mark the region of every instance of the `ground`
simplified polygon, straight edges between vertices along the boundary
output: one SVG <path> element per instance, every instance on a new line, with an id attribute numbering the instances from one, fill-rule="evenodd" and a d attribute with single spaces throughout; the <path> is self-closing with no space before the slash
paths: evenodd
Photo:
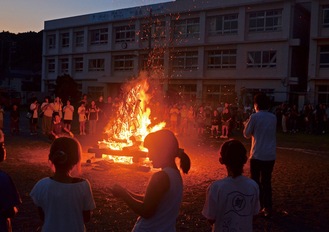
<path id="1" fill-rule="evenodd" d="M 256 217 L 254 224 L 254 231 L 329 231 L 329 193 L 329 155 L 328 148 L 329 135 L 320 135 L 322 136 L 294 134 L 278 134 L 277 160 L 275 166 L 273 176 L 273 201 L 275 212 L 271 219 Z M 75 136 L 81 143 L 83 147 L 82 176 L 90 181 L 97 207 L 93 212 L 92 220 L 87 225 L 87 231 L 131 231 L 137 216 L 126 205 L 112 197 L 108 188 L 115 183 L 120 183 L 135 192 L 142 193 L 145 189 L 147 182 L 153 171 L 145 171 L 134 165 L 117 165 L 103 159 L 94 158 L 94 154 L 88 153 L 88 149 L 97 143 L 98 137 L 82 136 Z M 51 175 L 47 160 L 50 142 L 41 135 L 35 136 L 30 136 L 27 130 L 23 130 L 20 136 L 12 136 L 6 129 L 6 144 L 8 159 L 0 164 L 0 168 L 11 175 L 21 195 L 23 203 L 20 207 L 20 212 L 13 221 L 13 231 L 37 231 L 40 224 L 36 208 L 29 197 L 29 193 L 34 185 L 39 179 Z M 208 185 L 215 180 L 225 177 L 226 173 L 225 167 L 219 164 L 217 152 L 223 140 L 208 139 L 206 135 L 202 139 L 192 136 L 178 136 L 180 145 L 190 157 L 192 165 L 189 174 L 183 175 L 184 185 L 184 195 L 182 207 L 177 222 L 177 231 L 212 231 L 201 213 L 205 198 L 205 192 Z M 232 136 L 241 140 L 249 150 L 250 141 L 241 137 L 241 133 L 237 132 Z M 244 174 L 249 176 L 249 163 L 246 164 Z"/>

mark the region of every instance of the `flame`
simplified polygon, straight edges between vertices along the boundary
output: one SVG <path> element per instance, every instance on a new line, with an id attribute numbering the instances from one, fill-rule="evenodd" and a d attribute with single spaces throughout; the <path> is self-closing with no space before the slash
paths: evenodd
<path id="1" fill-rule="evenodd" d="M 121 98 L 121 101 L 117 102 L 117 108 L 114 110 L 116 113 L 107 125 L 105 129 L 105 133 L 108 138 L 98 142 L 100 148 L 108 148 L 112 150 L 122 150 L 127 147 L 138 147 L 137 149 L 144 151 L 148 150 L 142 146 L 142 142 L 147 135 L 148 134 L 164 128 L 166 122 L 162 122 L 156 125 L 151 126 L 152 123 L 150 118 L 151 110 L 148 106 L 151 96 L 147 93 L 149 86 L 147 79 L 140 78 L 127 84 L 123 89 L 123 94 Z M 110 157 L 114 162 L 127 163 L 131 164 L 133 162 L 131 157 L 127 156 L 126 159 L 122 158 Z"/>

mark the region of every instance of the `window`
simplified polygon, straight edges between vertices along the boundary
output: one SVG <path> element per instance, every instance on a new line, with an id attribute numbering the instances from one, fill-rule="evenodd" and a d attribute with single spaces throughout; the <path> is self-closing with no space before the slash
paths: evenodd
<path id="1" fill-rule="evenodd" d="M 83 47 L 84 45 L 84 31 L 78 31 L 74 33 L 75 41 L 75 46 L 78 47 Z"/>
<path id="2" fill-rule="evenodd" d="M 69 59 L 67 58 L 64 58 L 60 59 L 60 72 L 63 73 L 68 73 L 69 67 Z"/>
<path id="3" fill-rule="evenodd" d="M 238 30 L 238 14 L 231 14 L 229 15 L 224 15 L 209 17 L 208 20 L 208 29 L 209 27 L 208 34 L 210 36 L 227 34 L 237 34 Z"/>
<path id="4" fill-rule="evenodd" d="M 48 73 L 56 72 L 55 71 L 55 59 L 48 59 L 47 62 L 47 67 Z"/>
<path id="5" fill-rule="evenodd" d="M 164 68 L 164 58 L 162 53 L 160 54 L 152 54 L 151 53 L 150 58 L 147 54 L 142 56 L 142 70 L 153 69 L 159 70 Z"/>
<path id="6" fill-rule="evenodd" d="M 178 99 L 180 99 L 184 101 L 194 101 L 196 100 L 197 86 L 196 84 L 169 84 L 168 87 L 168 91 L 169 97 L 171 97 L 176 103 Z"/>
<path id="7" fill-rule="evenodd" d="M 250 68 L 257 68 L 272 67 L 276 67 L 276 51 L 252 51 L 247 53 L 247 67 Z"/>
<path id="8" fill-rule="evenodd" d="M 115 27 L 115 42 L 117 43 L 124 42 L 128 42 L 135 41 L 135 25 L 125 25 L 127 26 L 123 26 Z"/>
<path id="9" fill-rule="evenodd" d="M 199 38 L 200 28 L 199 18 L 194 18 L 192 19 L 186 19 L 175 21 L 174 22 L 174 37 L 177 38 Z"/>
<path id="10" fill-rule="evenodd" d="M 118 56 L 114 56 L 114 70 L 117 71 L 122 71 L 133 70 L 134 66 L 134 60 L 132 55 L 120 55 Z"/>
<path id="11" fill-rule="evenodd" d="M 100 86 L 88 86 L 87 92 L 88 90 L 88 96 L 92 99 L 97 99 L 101 96 L 104 96 L 104 87 Z"/>
<path id="12" fill-rule="evenodd" d="M 211 85 L 205 85 L 205 89 L 206 93 L 205 92 L 206 97 L 206 101 L 215 103 L 220 102 L 230 102 L 228 103 L 234 102 L 236 98 L 235 85 L 228 85 L 230 84 L 224 85 L 218 85 L 215 84 Z"/>
<path id="13" fill-rule="evenodd" d="M 329 68 L 329 45 L 324 45 L 326 46 L 320 46 L 320 58 L 319 67 L 322 68 Z"/>
<path id="14" fill-rule="evenodd" d="M 90 33 L 90 44 L 92 45 L 107 44 L 108 42 L 108 29 L 106 28 L 101 28 L 103 29 L 99 29 L 91 30 Z"/>
<path id="15" fill-rule="evenodd" d="M 249 13 L 249 32 L 271 31 L 277 31 L 281 30 L 282 24 L 282 10 L 267 10 L 269 11 L 265 11 L 253 12 Z"/>
<path id="16" fill-rule="evenodd" d="M 69 47 L 69 40 L 70 42 L 69 38 L 70 40 L 69 33 L 62 33 L 61 36 L 61 47 Z"/>
<path id="17" fill-rule="evenodd" d="M 212 69 L 219 69 L 232 68 L 236 68 L 236 50 L 234 49 L 229 49 L 225 50 L 221 50 L 209 51 L 208 54 L 208 61 L 207 68 Z"/>
<path id="18" fill-rule="evenodd" d="M 74 58 L 74 71 L 77 72 L 82 72 L 83 70 L 83 58 L 81 57 L 76 57 L 78 58 Z"/>
<path id="19" fill-rule="evenodd" d="M 165 22 L 163 21 L 158 21 L 154 23 L 153 22 L 151 26 L 148 24 L 143 24 L 142 27 L 141 36 L 141 40 L 148 40 L 150 33 L 152 39 L 158 39 L 165 38 Z"/>
<path id="20" fill-rule="evenodd" d="M 325 5 L 327 6 L 323 6 L 323 27 L 325 28 L 329 28 L 329 5 Z"/>
<path id="21" fill-rule="evenodd" d="M 48 48 L 53 49 L 51 48 L 56 48 L 56 35 L 54 34 L 49 35 L 47 36 L 47 40 Z"/>
<path id="22" fill-rule="evenodd" d="M 172 65 L 174 70 L 186 70 L 197 69 L 198 67 L 198 52 L 196 51 L 190 51 L 186 52 L 178 52 L 173 54 L 172 63 L 174 64 Z"/>
<path id="23" fill-rule="evenodd" d="M 104 71 L 105 69 L 105 60 L 103 59 L 90 59 L 88 65 L 88 71 Z"/>

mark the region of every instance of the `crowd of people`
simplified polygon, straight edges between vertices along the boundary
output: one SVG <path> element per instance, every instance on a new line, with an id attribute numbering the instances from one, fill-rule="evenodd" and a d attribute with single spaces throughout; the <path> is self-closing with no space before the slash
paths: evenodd
<path id="1" fill-rule="evenodd" d="M 163 108 L 162 119 L 167 122 L 167 126 L 178 135 L 182 136 L 186 135 L 191 136 L 226 139 L 236 133 L 240 133 L 241 134 L 244 128 L 244 122 L 249 118 L 251 114 L 255 113 L 255 109 L 250 106 L 239 105 L 226 102 L 217 105 L 213 104 L 188 105 L 184 103 L 180 104 L 176 103 Z M 329 133 L 329 108 L 324 104 L 319 104 L 315 107 L 311 104 L 305 104 L 300 111 L 296 105 L 291 105 L 284 103 L 271 107 L 267 110 L 277 117 L 277 130 L 284 133 L 295 133 L 318 134 L 322 134 Z"/>
<path id="2" fill-rule="evenodd" d="M 175 231 L 176 223 L 183 196 L 183 181 L 180 173 L 186 174 L 190 171 L 191 162 L 189 157 L 179 145 L 176 135 L 190 135 L 194 133 L 201 137 L 207 129 L 211 137 L 225 139 L 220 147 L 218 158 L 220 164 L 225 165 L 228 177 L 212 182 L 205 191 L 206 196 L 202 214 L 209 222 L 213 231 L 252 231 L 254 214 L 268 218 L 272 217 L 272 174 L 276 159 L 276 133 L 279 126 L 287 126 L 287 131 L 298 130 L 294 125 L 300 125 L 291 118 L 296 107 L 285 110 L 284 105 L 277 107 L 275 111 L 271 113 L 269 98 L 264 94 L 255 94 L 253 108 L 245 107 L 234 108 L 227 103 L 221 104 L 215 109 L 208 104 L 197 107 L 174 104 L 169 107 L 162 107 L 165 113 L 159 114 L 153 113 L 153 117 L 161 121 L 167 121 L 169 129 L 164 129 L 148 134 L 143 143 L 144 147 L 148 149 L 148 156 L 154 168 L 161 169 L 152 175 L 143 195 L 138 195 L 125 188 L 119 183 L 115 183 L 109 190 L 109 194 L 123 201 L 139 216 L 132 231 Z M 64 106 L 60 97 L 56 97 L 52 103 L 47 96 L 41 106 L 35 98 L 29 107 L 31 134 L 37 133 L 37 121 L 42 113 L 42 132 L 53 140 L 48 157 L 53 166 L 53 175 L 37 182 L 29 194 L 39 211 L 40 218 L 42 222 L 42 231 L 85 231 L 85 225 L 91 218 L 91 213 L 96 207 L 91 186 L 88 180 L 78 177 L 81 170 L 81 145 L 71 132 L 71 125 L 74 113 L 78 113 L 80 135 L 86 135 L 86 122 L 88 122 L 88 133 L 95 134 L 97 130 L 97 124 L 100 118 L 106 118 L 109 111 L 107 107 L 112 106 L 110 98 L 106 104 L 101 96 L 97 102 L 93 100 L 89 102 L 84 95 L 76 112 L 69 99 Z M 10 231 L 10 218 L 14 217 L 17 212 L 21 200 L 16 188 L 11 179 L 7 174 L 0 171 L 0 227 L 1 231 Z M 298 116 L 304 118 L 308 116 L 316 133 L 321 133 L 325 132 L 326 112 L 325 106 L 319 106 L 306 116 L 305 112 Z M 247 150 L 239 140 L 228 138 L 233 129 L 239 129 L 245 138 L 251 139 L 250 157 L 247 157 Z M 5 160 L 4 135 L 0 129 L 0 162 Z M 250 178 L 243 175 L 243 169 L 248 159 L 250 159 Z M 70 136 L 59 136 L 66 131 Z M 323 118 L 323 123 L 319 121 L 319 116 Z"/>
<path id="3" fill-rule="evenodd" d="M 91 100 L 89 101 L 86 94 L 84 94 L 80 102 L 75 105 L 69 99 L 64 102 L 62 101 L 61 97 L 57 96 L 52 100 L 48 95 L 40 102 L 36 97 L 32 98 L 31 102 L 28 106 L 26 117 L 28 119 L 30 131 L 30 135 L 36 135 L 41 134 L 48 137 L 52 140 L 64 134 L 74 136 L 74 134 L 84 135 L 89 134 L 93 135 L 101 131 L 106 123 L 106 121 L 110 116 L 114 104 L 109 96 L 108 101 L 106 104 L 101 96 L 96 100 Z M 10 131 L 12 135 L 18 135 L 20 132 L 20 110 L 17 105 L 12 105 L 10 112 Z M 0 106 L 0 128 L 3 128 L 3 119 L 4 111 Z M 71 127 L 76 119 L 78 126 L 78 128 Z"/>

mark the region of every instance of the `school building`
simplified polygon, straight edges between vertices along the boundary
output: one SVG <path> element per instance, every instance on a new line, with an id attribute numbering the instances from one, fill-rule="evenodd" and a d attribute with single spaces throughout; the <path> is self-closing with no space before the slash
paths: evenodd
<path id="1" fill-rule="evenodd" d="M 275 103 L 293 102 L 301 105 L 305 103 L 329 103 L 329 2 L 324 0 L 229 0 L 177 0 L 172 2 L 108 11 L 46 21 L 44 25 L 42 77 L 42 92 L 49 92 L 53 90 L 55 81 L 59 75 L 68 74 L 78 83 L 81 91 L 93 97 L 102 96 L 116 96 L 122 84 L 138 76 L 144 69 L 150 79 L 157 82 L 166 94 L 180 98 L 185 101 L 211 102 L 215 103 L 227 101 L 231 103 L 238 102 L 245 104 L 252 103 L 252 95 L 259 91 L 265 91 Z"/>

